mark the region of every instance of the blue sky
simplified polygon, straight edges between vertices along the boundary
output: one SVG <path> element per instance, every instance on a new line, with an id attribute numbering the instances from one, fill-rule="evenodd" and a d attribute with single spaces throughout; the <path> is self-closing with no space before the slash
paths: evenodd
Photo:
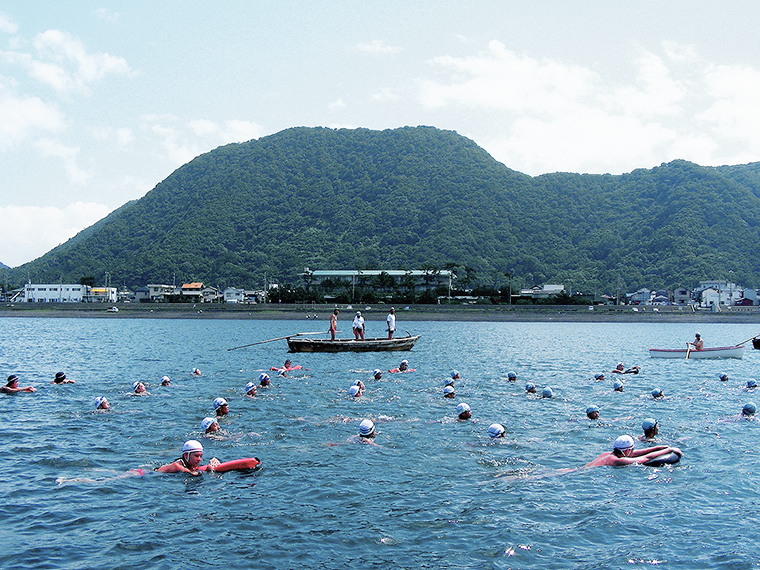
<path id="1" fill-rule="evenodd" d="M 229 1 L 217 3 L 186 1 L 77 2 L 8 0 L 0 8 L 0 262 L 14 267 L 40 256 L 125 203 L 140 198 L 182 164 L 221 145 L 255 139 L 296 125 L 380 129 L 422 124 L 453 130 L 474 140 L 507 167 L 532 175 L 560 171 L 619 174 L 681 158 L 705 165 L 740 164 L 760 160 L 760 49 L 757 30 L 760 8 L 757 1 L 575 1 L 349 2 Z"/>

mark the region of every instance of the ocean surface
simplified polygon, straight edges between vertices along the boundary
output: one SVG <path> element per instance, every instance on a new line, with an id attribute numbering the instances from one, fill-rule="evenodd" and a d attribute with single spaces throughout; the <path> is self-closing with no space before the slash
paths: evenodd
<path id="1" fill-rule="evenodd" d="M 46 569 L 151 568 L 633 568 L 747 568 L 760 566 L 758 422 L 737 417 L 745 401 L 760 399 L 745 388 L 747 379 L 760 377 L 760 353 L 749 345 L 742 360 L 664 360 L 648 358 L 649 347 L 680 348 L 695 335 L 693 324 L 624 324 L 405 322 L 400 313 L 398 327 L 423 336 L 410 353 L 289 354 L 284 340 L 232 351 L 228 348 L 295 333 L 327 329 L 327 319 L 295 321 L 1 318 L 0 378 L 14 373 L 38 392 L 0 396 L 0 542 L 0 567 Z M 625 433 L 638 437 L 645 417 L 660 421 L 658 442 L 679 446 L 685 454 L 680 464 L 664 467 L 582 468 Z M 264 463 L 260 471 L 190 476 L 152 473 L 153 468 L 178 458 L 183 441 L 193 438 L 204 442 L 204 462 L 256 456 Z M 734 344 L 760 333 L 760 325 L 699 325 L 707 347 Z M 276 379 L 254 398 L 244 397 L 243 385 L 289 358 L 306 369 Z M 198 423 L 213 413 L 212 400 L 221 395 L 231 406 L 218 438 L 204 437 Z M 364 417 L 377 423 L 377 446 L 347 443 Z M 625 375 L 624 393 L 613 392 L 610 372 L 618 361 L 643 367 L 639 375 Z M 415 371 L 372 380 L 370 370 L 395 368 L 404 357 Z M 452 368 L 460 371 L 455 401 L 441 397 Z M 525 394 L 526 382 L 554 389 L 552 400 Z M 455 422 L 455 405 L 463 400 L 473 408 L 472 421 Z M 508 429 L 504 439 L 489 440 L 486 428 L 497 421 Z M 348 398 L 348 387 L 360 378 L 368 388 L 362 398 Z M 103 395 L 112 403 L 111 411 L 94 411 L 93 398 Z M 600 421 L 586 420 L 584 410 L 590 403 L 601 406 Z M 56 371 L 64 371 L 76 384 L 50 385 Z M 146 382 L 150 395 L 132 395 L 135 380 Z M 368 334 L 382 336 L 384 323 L 369 321 Z M 655 402 L 650 391 L 662 387 L 666 399 Z M 124 476 L 136 467 L 147 470 L 144 477 Z M 159 386 L 162 374 L 171 377 L 171 387 Z M 506 380 L 509 370 L 518 374 L 516 383 Z M 607 373 L 604 382 L 592 379 L 599 372 Z"/>

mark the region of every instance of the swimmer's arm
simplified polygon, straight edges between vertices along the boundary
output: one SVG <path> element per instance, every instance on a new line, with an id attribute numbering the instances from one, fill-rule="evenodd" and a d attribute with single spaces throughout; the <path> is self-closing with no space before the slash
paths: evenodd
<path id="1" fill-rule="evenodd" d="M 631 457 L 638 457 L 651 454 L 652 453 L 664 450 L 669 449 L 669 447 L 665 445 L 656 446 L 634 450 L 630 456 Z"/>
<path id="2" fill-rule="evenodd" d="M 675 452 L 676 448 L 672 448 L 668 446 L 658 446 L 654 448 L 649 448 L 649 453 L 632 458 L 627 458 L 632 460 L 631 462 L 641 463 L 645 463 L 660 456 L 670 454 L 668 453 Z"/>

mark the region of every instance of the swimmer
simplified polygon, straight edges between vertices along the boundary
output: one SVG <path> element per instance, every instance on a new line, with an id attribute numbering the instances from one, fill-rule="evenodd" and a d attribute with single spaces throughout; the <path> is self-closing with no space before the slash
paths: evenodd
<path id="1" fill-rule="evenodd" d="M 746 383 L 746 388 L 749 392 L 750 391 L 754 390 L 758 385 L 757 381 L 754 379 L 749 379 Z"/>
<path id="2" fill-rule="evenodd" d="M 110 405 L 107 399 L 103 396 L 99 396 L 94 399 L 93 404 L 97 410 L 110 410 Z"/>
<path id="3" fill-rule="evenodd" d="M 729 380 L 729 376 L 725 373 L 723 373 L 719 376 L 719 380 L 724 382 Z"/>
<path id="4" fill-rule="evenodd" d="M 604 380 L 605 379 L 605 375 L 603 373 L 599 373 L 594 375 L 594 379 L 598 381 Z"/>
<path id="5" fill-rule="evenodd" d="M 639 437 L 639 441 L 652 441 L 656 437 L 659 432 L 659 428 L 658 421 L 653 418 L 647 418 L 643 420 L 642 425 L 643 435 Z"/>
<path id="6" fill-rule="evenodd" d="M 662 389 L 658 388 L 652 390 L 651 394 L 654 400 L 655 399 L 663 399 L 664 397 L 664 393 Z"/>
<path id="7" fill-rule="evenodd" d="M 408 368 L 408 361 L 406 360 L 402 360 L 398 368 L 400 372 L 401 371 L 406 371 Z"/>
<path id="8" fill-rule="evenodd" d="M 623 392 L 623 383 L 619 380 L 615 380 L 613 384 L 613 391 Z"/>
<path id="9" fill-rule="evenodd" d="M 360 422 L 358 429 L 358 434 L 348 438 L 347 443 L 359 443 L 371 445 L 378 445 L 373 441 L 376 434 L 375 425 L 373 421 L 369 419 L 365 419 Z"/>
<path id="10" fill-rule="evenodd" d="M 349 388 L 348 393 L 349 391 L 349 396 L 354 397 L 360 397 L 362 394 L 360 387 L 356 385 L 353 385 Z"/>
<path id="11" fill-rule="evenodd" d="M 212 404 L 216 412 L 217 417 L 223 417 L 229 413 L 229 407 L 227 402 L 224 398 L 218 397 L 213 400 Z"/>
<path id="12" fill-rule="evenodd" d="M 63 372 L 57 372 L 53 381 L 52 384 L 70 384 L 75 383 L 75 381 L 67 378 L 65 373 Z"/>
<path id="13" fill-rule="evenodd" d="M 13 374 L 8 377 L 7 382 L 5 386 L 0 387 L 0 393 L 12 394 L 22 392 L 35 392 L 36 390 L 32 385 L 22 388 L 18 386 L 18 375 Z"/>
<path id="14" fill-rule="evenodd" d="M 458 421 L 465 421 L 471 419 L 471 408 L 466 402 L 462 402 L 457 405 L 456 410 L 458 414 Z"/>
<path id="15" fill-rule="evenodd" d="M 205 432 L 203 433 L 209 434 L 218 431 L 220 427 L 215 417 L 205 417 L 200 423 L 200 428 Z"/>
<path id="16" fill-rule="evenodd" d="M 454 379 L 449 378 L 451 379 L 445 379 L 444 384 L 446 386 L 454 386 Z"/>
<path id="17" fill-rule="evenodd" d="M 586 408 L 586 416 L 591 420 L 598 420 L 600 416 L 600 410 L 599 406 L 595 405 L 591 405 Z"/>
<path id="18" fill-rule="evenodd" d="M 647 462 L 658 457 L 671 453 L 676 453 L 679 457 L 683 454 L 679 448 L 662 445 L 638 450 L 634 449 L 635 443 L 632 437 L 628 435 L 622 435 L 615 440 L 612 451 L 603 453 L 594 460 L 586 465 L 586 467 L 607 466 L 620 466 Z"/>
<path id="19" fill-rule="evenodd" d="M 552 398 L 553 396 L 553 391 L 551 387 L 544 387 L 542 391 L 542 398 Z"/>
<path id="20" fill-rule="evenodd" d="M 256 396 L 257 392 L 256 384 L 253 382 L 248 382 L 245 386 L 245 390 L 246 396 L 251 397 L 252 397 Z"/>
<path id="21" fill-rule="evenodd" d="M 453 399 L 456 397 L 455 390 L 453 386 L 447 385 L 446 387 L 445 385 L 443 392 L 443 396 L 446 398 Z"/>
<path id="22" fill-rule="evenodd" d="M 287 371 L 284 369 L 280 369 L 279 371 L 278 369 L 277 376 L 279 377 L 286 378 L 287 376 Z"/>
<path id="23" fill-rule="evenodd" d="M 198 368 L 194 368 L 193 367 L 192 374 L 196 376 L 201 376 L 202 373 L 201 372 Z"/>
<path id="24" fill-rule="evenodd" d="M 490 425 L 488 429 L 488 433 L 489 437 L 495 439 L 500 438 L 504 438 L 506 433 L 504 426 L 498 423 L 495 423 Z"/>
<path id="25" fill-rule="evenodd" d="M 450 372 L 450 376 L 452 380 L 459 379 L 461 378 L 459 371 L 455 370 L 453 370 Z"/>
<path id="26" fill-rule="evenodd" d="M 271 383 L 269 375 L 266 373 L 262 372 L 259 377 L 259 385 L 262 387 L 268 387 Z"/>
<path id="27" fill-rule="evenodd" d="M 358 386 L 361 391 L 365 390 L 365 386 L 363 382 L 361 380 L 357 380 L 354 382 L 354 386 Z"/>
<path id="28" fill-rule="evenodd" d="M 742 409 L 741 417 L 749 418 L 755 415 L 756 411 L 756 406 L 754 402 L 746 402 Z"/>
<path id="29" fill-rule="evenodd" d="M 196 440 L 187 440 L 182 447 L 182 456 L 171 463 L 162 466 L 155 469 L 155 471 L 166 473 L 188 473 L 195 476 L 202 474 L 198 469 L 202 460 L 203 450 L 202 445 Z M 218 459 L 212 458 L 209 463 L 211 471 L 220 463 Z"/>
<path id="30" fill-rule="evenodd" d="M 168 376 L 164 375 L 161 379 L 161 386 L 170 386 L 171 384 L 170 378 Z"/>
<path id="31" fill-rule="evenodd" d="M 620 374 L 624 373 L 625 367 L 624 368 L 624 364 L 621 360 L 616 366 L 617 367 L 610 372 L 615 373 L 620 373 Z"/>
<path id="32" fill-rule="evenodd" d="M 530 383 L 528 383 L 527 385 L 526 383 L 525 389 L 526 393 L 536 393 L 536 388 L 534 384 Z"/>
<path id="33" fill-rule="evenodd" d="M 382 371 L 379 369 L 374 369 L 372 373 L 375 380 L 380 380 L 382 377 Z"/>
<path id="34" fill-rule="evenodd" d="M 624 374 L 638 374 L 640 371 L 640 366 L 635 365 L 627 369 L 625 369 L 623 362 L 619 362 L 614 370 L 610 371 L 613 373 Z"/>
<path id="35" fill-rule="evenodd" d="M 507 374 L 508 381 L 513 382 L 514 382 L 517 380 L 517 376 L 515 372 L 511 371 Z"/>
<path id="36" fill-rule="evenodd" d="M 135 394 L 146 394 L 147 392 L 145 385 L 143 383 L 139 381 L 135 381 L 132 386 Z"/>
<path id="37" fill-rule="evenodd" d="M 291 359 L 286 359 L 286 360 L 284 363 L 283 368 L 287 370 L 292 368 L 292 363 Z"/>

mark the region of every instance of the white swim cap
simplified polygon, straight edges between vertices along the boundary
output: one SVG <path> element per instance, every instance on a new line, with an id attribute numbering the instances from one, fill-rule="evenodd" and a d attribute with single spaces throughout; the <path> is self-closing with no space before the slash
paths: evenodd
<path id="1" fill-rule="evenodd" d="M 190 453 L 199 451 L 203 452 L 203 447 L 199 441 L 195 440 L 187 440 L 183 445 L 182 449 L 183 455 L 186 453 Z"/>
<path id="2" fill-rule="evenodd" d="M 493 438 L 497 438 L 506 433 L 505 427 L 500 424 L 495 423 L 490 425 L 488 429 L 488 433 L 489 437 Z"/>
<path id="3" fill-rule="evenodd" d="M 211 425 L 217 421 L 215 418 L 211 417 L 205 417 L 200 423 L 200 428 L 204 431 L 206 431 Z"/>
<path id="4" fill-rule="evenodd" d="M 379 369 L 374 369 L 372 372 L 373 376 L 377 376 L 382 374 L 382 371 Z"/>
<path id="5" fill-rule="evenodd" d="M 372 434 L 375 429 L 375 425 L 372 421 L 368 419 L 363 419 L 359 425 L 359 434 L 363 436 L 368 436 Z"/>
<path id="6" fill-rule="evenodd" d="M 470 407 L 467 403 L 463 402 L 462 402 L 457 405 L 456 410 L 457 413 L 460 414 L 471 411 Z"/>
<path id="7" fill-rule="evenodd" d="M 455 390 L 453 386 L 449 385 L 446 385 L 443 391 L 444 395 L 451 394 L 455 393 Z"/>
<path id="8" fill-rule="evenodd" d="M 259 382 L 261 382 L 269 379 L 269 375 L 267 373 L 263 372 L 259 375 Z"/>
<path id="9" fill-rule="evenodd" d="M 249 391 L 257 385 L 253 382 L 249 382 L 245 385 L 245 389 L 243 389 L 247 392 Z"/>
<path id="10" fill-rule="evenodd" d="M 349 389 L 348 391 L 350 395 L 350 396 L 355 397 L 359 395 L 360 394 L 360 390 L 359 386 L 355 385 L 352 385 Z"/>
<path id="11" fill-rule="evenodd" d="M 408 365 L 408 360 L 402 360 L 401 363 L 402 364 Z"/>
<path id="12" fill-rule="evenodd" d="M 542 397 L 545 398 L 552 398 L 553 396 L 553 391 L 551 387 L 544 387 L 542 391 Z"/>
<path id="13" fill-rule="evenodd" d="M 161 382 L 170 381 L 170 378 L 166 375 L 165 375 L 161 377 Z"/>
<path id="14" fill-rule="evenodd" d="M 217 409 L 225 405 L 227 405 L 227 401 L 223 398 L 219 397 L 213 400 L 212 403 L 214 407 L 214 409 Z"/>
<path id="15" fill-rule="evenodd" d="M 133 390 L 136 390 L 137 388 L 141 383 L 140 381 L 136 381 L 132 383 Z"/>
<path id="16" fill-rule="evenodd" d="M 634 446 L 634 442 L 633 438 L 629 435 L 622 435 L 617 438 L 614 443 L 613 446 L 614 449 L 623 450 L 635 447 Z"/>
<path id="17" fill-rule="evenodd" d="M 93 402 L 94 407 L 97 408 L 101 405 L 106 398 L 103 396 L 98 396 L 100 397 L 96 397 Z"/>

